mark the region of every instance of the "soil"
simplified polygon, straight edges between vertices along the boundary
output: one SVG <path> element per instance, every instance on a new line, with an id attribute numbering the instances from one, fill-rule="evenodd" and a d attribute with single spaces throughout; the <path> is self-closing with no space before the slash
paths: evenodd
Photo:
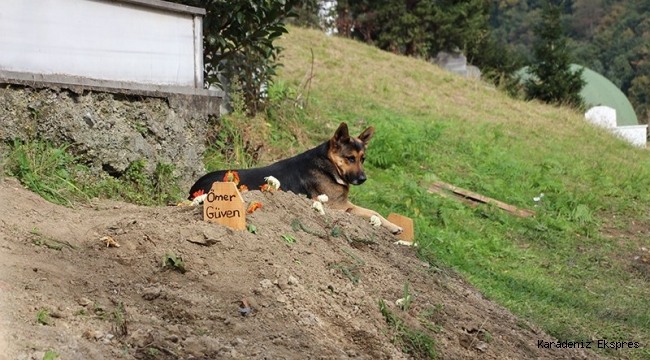
<path id="1" fill-rule="evenodd" d="M 103 200 L 72 209 L 52 204 L 23 188 L 15 179 L 0 179 L 0 302 L 0 359 L 42 359 L 49 350 L 58 353 L 60 359 L 393 359 L 425 358 L 420 352 L 409 352 L 409 343 L 398 336 L 406 328 L 432 336 L 439 359 L 591 359 L 599 357 L 586 349 L 538 348 L 538 341 L 554 341 L 549 335 L 487 299 L 454 272 L 423 262 L 413 248 L 393 244 L 395 237 L 346 212 L 326 210 L 325 216 L 311 210 L 311 200 L 289 193 L 243 192 L 245 202 L 260 201 L 263 207 L 247 217 L 247 223 L 257 226 L 257 234 L 231 229 L 202 220 L 201 206 L 144 207 Z M 380 299 L 402 325 L 389 324 L 379 308 Z M 411 299 L 406 311 L 395 302 L 404 296 L 406 282 Z M 170 257 L 182 258 L 186 272 L 181 271 Z M 107 247 L 106 237 L 111 237 L 120 247 Z"/>

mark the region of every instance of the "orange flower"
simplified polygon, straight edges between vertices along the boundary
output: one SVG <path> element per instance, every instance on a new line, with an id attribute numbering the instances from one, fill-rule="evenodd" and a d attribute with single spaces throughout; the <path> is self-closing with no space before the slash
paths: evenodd
<path id="1" fill-rule="evenodd" d="M 224 175 L 223 182 L 234 182 L 236 186 L 237 185 L 238 185 L 240 181 L 238 174 L 236 171 L 229 171 Z"/>
<path id="2" fill-rule="evenodd" d="M 261 203 L 255 201 L 251 203 L 248 208 L 247 211 L 248 214 L 251 214 L 258 209 L 262 208 L 263 207 Z"/>
<path id="3" fill-rule="evenodd" d="M 238 189 L 240 193 L 243 192 L 248 191 L 248 190 L 247 186 L 242 184 L 243 185 L 240 185 Z"/>
<path id="4" fill-rule="evenodd" d="M 260 187 L 260 191 L 263 192 L 268 192 L 272 190 L 270 190 L 270 186 L 269 184 L 265 184 L 261 186 Z"/>
<path id="5" fill-rule="evenodd" d="M 205 192 L 203 189 L 201 189 L 197 191 L 192 194 L 192 200 L 197 197 L 202 195 L 206 193 Z"/>

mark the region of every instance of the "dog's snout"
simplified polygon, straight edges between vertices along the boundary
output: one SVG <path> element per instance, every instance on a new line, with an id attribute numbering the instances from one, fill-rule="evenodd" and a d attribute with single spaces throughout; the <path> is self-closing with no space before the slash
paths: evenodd
<path id="1" fill-rule="evenodd" d="M 367 179 L 365 175 L 366 174 L 360 174 L 355 180 L 353 183 L 355 185 L 359 185 L 363 184 L 366 180 Z"/>

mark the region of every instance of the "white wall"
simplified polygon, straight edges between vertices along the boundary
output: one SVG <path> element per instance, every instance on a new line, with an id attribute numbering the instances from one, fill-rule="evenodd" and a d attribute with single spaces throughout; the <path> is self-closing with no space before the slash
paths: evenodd
<path id="1" fill-rule="evenodd" d="M 91 0 L 1 0 L 0 15 L 0 70 L 38 74 L 69 75 L 104 80 L 179 86 L 203 87 L 201 32 L 201 17 L 190 13 L 174 12 L 122 2 Z M 194 35 L 198 31 L 198 41 Z"/>
<path id="2" fill-rule="evenodd" d="M 619 126 L 612 130 L 616 134 L 620 136 L 630 143 L 635 146 L 642 147 L 646 147 L 647 141 L 647 125 L 632 125 L 630 126 Z"/>
<path id="3" fill-rule="evenodd" d="M 615 128 L 617 125 L 617 115 L 615 109 L 607 106 L 595 106 L 588 110 L 585 114 L 585 118 L 590 122 L 598 126 L 606 128 Z"/>
<path id="4" fill-rule="evenodd" d="M 647 125 L 617 126 L 617 115 L 615 109 L 605 106 L 596 106 L 588 110 L 585 114 L 585 118 L 591 123 L 607 129 L 614 134 L 620 137 L 635 146 L 642 147 L 646 147 L 647 141 Z"/>

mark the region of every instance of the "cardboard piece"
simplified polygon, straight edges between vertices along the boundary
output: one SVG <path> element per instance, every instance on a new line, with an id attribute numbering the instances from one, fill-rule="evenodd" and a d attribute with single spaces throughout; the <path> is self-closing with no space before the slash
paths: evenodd
<path id="1" fill-rule="evenodd" d="M 387 218 L 387 220 L 403 228 L 403 232 L 401 234 L 395 235 L 399 238 L 405 241 L 410 242 L 414 242 L 414 228 L 413 221 L 411 218 L 401 215 L 395 213 L 391 213 Z"/>
<path id="2" fill-rule="evenodd" d="M 215 182 L 203 203 L 203 208 L 204 220 L 214 222 L 239 230 L 246 230 L 246 215 L 245 204 L 234 182 Z"/>

